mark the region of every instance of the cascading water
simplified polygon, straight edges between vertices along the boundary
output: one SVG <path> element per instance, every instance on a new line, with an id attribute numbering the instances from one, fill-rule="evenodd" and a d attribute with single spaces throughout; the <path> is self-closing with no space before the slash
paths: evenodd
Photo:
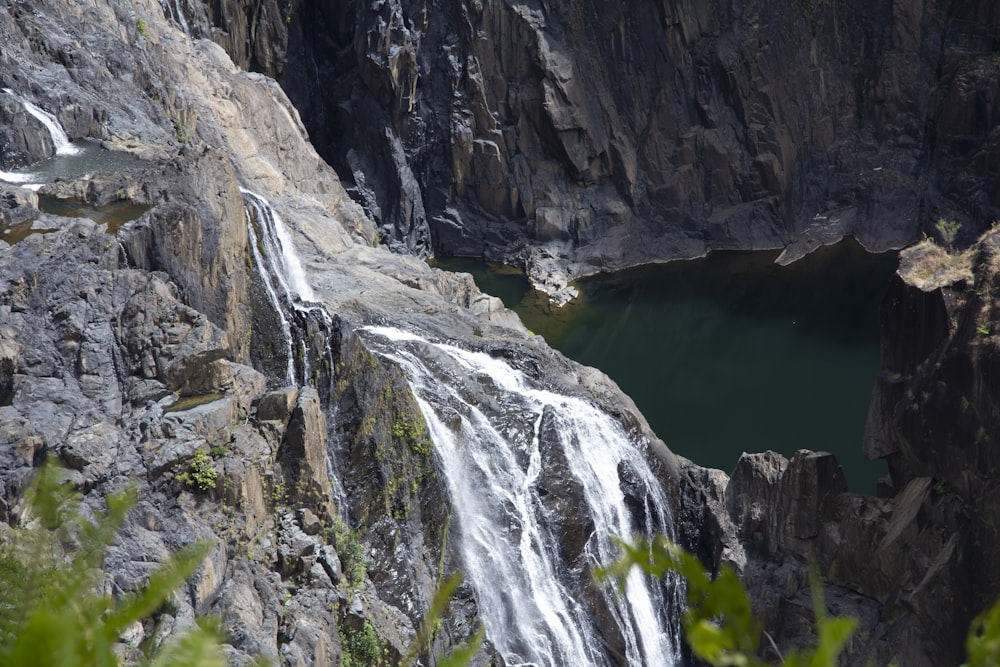
<path id="1" fill-rule="evenodd" d="M 618 423 L 587 401 L 534 387 L 525 375 L 489 355 L 429 341 L 395 328 L 369 327 L 361 330 L 367 347 L 400 365 L 408 376 L 440 458 L 458 522 L 463 563 L 476 594 L 480 616 L 487 627 L 487 635 L 509 665 L 575 666 L 645 665 L 659 667 L 680 664 L 678 626 L 673 620 L 680 609 L 679 586 L 651 580 L 634 571 L 623 594 L 612 587 L 595 588 L 588 575 L 592 568 L 611 563 L 619 556 L 612 537 L 674 532 L 668 502 L 641 449 L 630 440 Z M 578 553 L 569 553 L 556 534 L 562 529 L 552 517 L 568 511 L 574 525 L 583 526 Z M 563 461 L 576 494 L 551 493 L 543 487 L 552 485 L 550 467 L 556 459 Z M 567 502 L 561 495 L 577 495 L 580 506 L 560 510 L 554 504 Z"/>
<path id="2" fill-rule="evenodd" d="M 183 0 L 160 0 L 161 7 L 165 15 L 177 23 L 185 34 L 190 37 L 191 33 L 190 28 L 185 15 L 183 5 Z"/>
<path id="3" fill-rule="evenodd" d="M 57 155 L 76 155 L 82 150 L 73 144 L 55 116 L 41 109 L 9 88 L 4 88 L 4 92 L 12 96 L 20 102 L 27 112 L 41 122 L 48 130 Z"/>
<path id="4" fill-rule="evenodd" d="M 325 310 L 314 303 L 315 296 L 305 277 L 305 273 L 283 220 L 264 197 L 249 190 L 240 188 L 243 197 L 251 250 L 268 298 L 277 316 L 283 337 L 287 359 L 285 379 L 289 384 L 294 384 L 301 378 L 302 383 L 317 383 L 320 373 L 314 371 L 310 352 L 308 324 L 310 320 L 317 321 L 319 330 L 332 331 L 332 322 Z M 322 345 L 326 374 L 332 377 L 332 361 L 328 346 Z M 296 359 L 300 364 L 301 376 L 296 371 Z"/>

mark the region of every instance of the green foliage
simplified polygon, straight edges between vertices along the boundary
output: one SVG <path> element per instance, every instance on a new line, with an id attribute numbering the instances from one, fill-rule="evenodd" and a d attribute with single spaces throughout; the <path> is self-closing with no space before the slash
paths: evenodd
<path id="1" fill-rule="evenodd" d="M 713 579 L 694 556 L 660 536 L 650 542 L 641 540 L 633 544 L 620 543 L 625 554 L 617 562 L 597 572 L 600 579 L 615 579 L 622 587 L 633 566 L 638 566 L 650 575 L 662 577 L 668 572 L 676 572 L 686 579 L 687 586 L 687 608 L 681 618 L 685 637 L 695 656 L 714 667 L 767 667 L 772 664 L 760 660 L 757 655 L 762 631 L 753 614 L 746 591 L 732 569 L 724 566 L 718 576 Z M 786 667 L 837 667 L 837 657 L 854 631 L 858 620 L 851 618 L 831 618 L 826 613 L 820 585 L 813 581 L 813 602 L 817 620 L 818 645 L 791 654 L 780 663 Z"/>
<path id="2" fill-rule="evenodd" d="M 420 415 L 416 415 L 416 420 L 401 416 L 397 418 L 391 427 L 391 433 L 393 437 L 407 442 L 413 452 L 421 456 L 425 456 L 429 455 L 433 447 L 432 441 L 427 438 L 420 437 L 424 434 L 425 425 Z"/>
<path id="3" fill-rule="evenodd" d="M 363 546 L 355 534 L 341 518 L 335 516 L 330 536 L 339 556 L 344 575 L 349 587 L 353 589 L 358 589 L 363 585 L 367 574 L 367 561 Z"/>
<path id="4" fill-rule="evenodd" d="M 429 651 L 434 636 L 441 626 L 441 619 L 447 605 L 463 579 L 461 572 L 456 572 L 438 588 L 418 631 L 417 636 L 400 663 L 401 667 L 411 667 L 416 664 L 421 652 Z M 481 624 L 476 633 L 469 640 L 458 645 L 447 655 L 437 661 L 438 667 L 463 667 L 469 663 L 482 644 L 485 632 L 484 628 Z"/>
<path id="5" fill-rule="evenodd" d="M 138 32 L 142 37 L 146 37 L 148 34 L 148 27 L 147 23 L 144 19 L 140 18 L 136 22 L 136 28 Z"/>
<path id="6" fill-rule="evenodd" d="M 935 224 L 935 228 L 940 235 L 945 244 L 951 248 L 962 226 L 960 222 L 953 220 L 947 220 L 941 217 Z"/>
<path id="7" fill-rule="evenodd" d="M 216 479 L 219 473 L 214 467 L 207 453 L 203 450 L 198 450 L 191 461 L 187 470 L 176 477 L 187 486 L 198 491 L 205 492 L 216 487 Z"/>
<path id="8" fill-rule="evenodd" d="M 341 642 L 341 654 L 340 667 L 374 667 L 383 664 L 381 657 L 381 644 L 373 626 L 367 620 L 361 629 L 356 629 L 342 626 L 339 630 Z"/>
<path id="9" fill-rule="evenodd" d="M 1000 663 L 1000 599 L 993 606 L 972 621 L 966 640 L 966 649 L 968 660 L 962 667 L 994 667 Z"/>
<path id="10" fill-rule="evenodd" d="M 170 119 L 174 127 L 175 135 L 176 140 L 181 143 L 186 143 L 190 138 L 187 129 L 179 119 L 171 116 Z"/>
<path id="11" fill-rule="evenodd" d="M 107 510 L 87 519 L 79 510 L 79 497 L 60 481 L 60 471 L 52 464 L 44 465 L 28 493 L 28 505 L 23 528 L 11 529 L 0 542 L 0 664 L 7 666 L 117 667 L 119 659 L 114 648 L 125 629 L 155 612 L 175 589 L 194 572 L 208 551 L 208 544 L 191 545 L 178 551 L 152 573 L 146 586 L 117 600 L 103 593 L 101 563 L 136 496 L 134 489 L 107 497 Z M 143 661 L 149 667 L 172 667 L 177 666 L 224 667 L 218 631 L 203 622 Z"/>
<path id="12" fill-rule="evenodd" d="M 422 424 L 419 425 L 405 418 L 400 417 L 392 424 L 391 431 L 393 437 L 411 442 L 418 438 L 423 428 Z"/>

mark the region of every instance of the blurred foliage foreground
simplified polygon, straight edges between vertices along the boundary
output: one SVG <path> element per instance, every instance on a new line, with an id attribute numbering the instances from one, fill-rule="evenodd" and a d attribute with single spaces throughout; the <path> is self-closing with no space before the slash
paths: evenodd
<path id="1" fill-rule="evenodd" d="M 106 551 L 111 546 L 126 515 L 137 499 L 134 487 L 106 498 L 107 509 L 88 518 L 82 511 L 79 497 L 68 484 L 61 484 L 62 472 L 54 464 L 43 465 L 28 491 L 20 526 L 0 532 L 0 664 L 9 667 L 117 667 L 128 647 L 119 639 L 130 627 L 158 611 L 174 591 L 197 569 L 210 547 L 205 543 L 192 544 L 177 551 L 153 572 L 144 588 L 116 597 L 104 592 L 105 576 L 101 568 Z M 183 633 L 158 646 L 143 647 L 141 663 L 153 667 L 222 667 L 226 664 L 217 628 L 203 619 Z"/>
<path id="2" fill-rule="evenodd" d="M 725 565 L 714 579 L 694 556 L 661 536 L 650 541 L 639 540 L 632 544 L 619 542 L 624 554 L 617 562 L 598 572 L 598 579 L 614 581 L 622 587 L 630 570 L 637 566 L 650 575 L 661 578 L 672 572 L 680 575 L 686 582 L 687 607 L 682 616 L 684 636 L 694 656 L 715 667 L 838 667 L 838 657 L 856 628 L 857 619 L 846 617 L 832 617 L 827 614 L 819 576 L 813 576 L 812 591 L 814 611 L 816 618 L 816 644 L 782 656 L 772 642 L 773 651 L 779 656 L 777 663 L 760 659 L 761 636 L 769 638 L 754 617 L 747 592 L 731 568 Z M 995 667 L 1000 664 L 1000 600 L 992 607 L 974 620 L 966 638 L 967 661 L 963 667 Z"/>
<path id="3" fill-rule="evenodd" d="M 0 664 L 7 667 L 115 667 L 126 660 L 150 667 L 221 667 L 226 664 L 220 632 L 214 623 L 201 618 L 184 632 L 163 642 L 131 648 L 120 639 L 131 626 L 155 614 L 182 583 L 196 571 L 211 545 L 203 542 L 181 548 L 154 570 L 144 588 L 115 597 L 105 591 L 102 562 L 136 496 L 134 488 L 106 497 L 106 510 L 87 517 L 81 510 L 80 497 L 62 479 L 59 468 L 46 463 L 28 490 L 20 527 L 0 527 Z M 760 659 L 760 638 L 767 637 L 755 618 L 746 591 L 733 570 L 725 566 L 714 579 L 694 556 L 660 536 L 650 541 L 620 542 L 624 556 L 597 574 L 599 580 L 623 586 L 630 570 L 635 566 L 660 579 L 672 571 L 685 579 L 687 606 L 681 619 L 685 638 L 696 658 L 716 667 L 836 667 L 838 657 L 857 626 L 857 619 L 828 616 L 818 578 L 812 586 L 817 625 L 816 644 L 780 657 L 777 664 Z M 975 619 L 967 636 L 967 667 L 993 667 L 1000 664 L 1000 602 Z M 461 579 L 458 574 L 441 585 L 411 650 L 402 663 L 412 665 L 429 645 L 433 629 Z M 445 667 L 462 667 L 470 662 L 482 643 L 482 627 L 473 638 L 436 662 Z"/>

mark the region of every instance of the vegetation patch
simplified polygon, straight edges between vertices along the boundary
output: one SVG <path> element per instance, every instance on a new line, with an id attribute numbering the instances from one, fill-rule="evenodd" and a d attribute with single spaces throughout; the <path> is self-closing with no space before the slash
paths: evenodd
<path id="1" fill-rule="evenodd" d="M 177 475 L 177 479 L 184 483 L 186 486 L 200 492 L 206 492 L 216 487 L 216 480 L 218 473 L 207 453 L 203 450 L 199 450 L 195 454 L 189 465 L 187 470 Z"/>
<path id="2" fill-rule="evenodd" d="M 924 291 L 929 291 L 963 281 L 971 283 L 974 278 L 972 271 L 974 251 L 952 252 L 928 239 L 901 252 L 899 274 L 906 281 Z"/>
<path id="3" fill-rule="evenodd" d="M 359 589 L 364 583 L 367 573 L 367 560 L 364 547 L 356 535 L 340 517 L 334 517 L 332 527 L 327 529 L 326 534 L 327 541 L 332 543 L 337 552 L 346 582 L 351 589 Z"/>
<path id="4" fill-rule="evenodd" d="M 147 584 L 141 589 L 117 598 L 105 592 L 102 564 L 109 547 L 116 542 L 116 536 L 128 511 L 136 504 L 135 488 L 106 497 L 107 511 L 85 516 L 80 510 L 80 497 L 61 482 L 61 472 L 50 462 L 41 469 L 27 495 L 31 528 L 8 529 L 0 535 L 0 590 L 4 591 L 0 612 L 0 664 L 10 667 L 57 665 L 64 667 L 116 667 L 122 663 L 120 637 L 132 625 L 154 615 L 201 563 L 211 545 L 200 542 L 178 550 L 151 573 Z M 151 647 L 142 664 L 166 667 L 197 665 L 201 667 L 223 667 L 226 663 L 217 629 L 201 620 L 159 647 Z"/>
<path id="5" fill-rule="evenodd" d="M 340 626 L 339 631 L 341 642 L 341 656 L 340 667 L 376 667 L 384 664 L 381 653 L 381 643 L 375 630 L 371 623 L 366 621 L 361 629 Z"/>

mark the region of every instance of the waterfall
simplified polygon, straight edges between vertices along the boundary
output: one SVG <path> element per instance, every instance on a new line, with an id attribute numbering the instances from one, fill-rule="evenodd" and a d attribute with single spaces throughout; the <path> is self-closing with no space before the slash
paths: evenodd
<path id="1" fill-rule="evenodd" d="M 3 88 L 4 92 L 14 97 L 22 104 L 26 111 L 42 123 L 48 130 L 57 155 L 75 155 L 81 152 L 80 148 L 72 144 L 68 136 L 55 116 L 39 108 L 9 88 Z"/>
<path id="2" fill-rule="evenodd" d="M 250 204 L 245 209 L 250 245 L 256 266 L 259 267 L 259 273 L 266 292 L 278 318 L 285 344 L 287 359 L 286 379 L 289 384 L 295 384 L 295 373 L 293 347 L 293 339 L 290 325 L 285 315 L 285 307 L 280 300 L 272 282 L 273 278 L 271 272 L 262 268 L 268 266 L 263 257 L 260 248 L 260 243 L 253 222 L 250 210 Z"/>
<path id="3" fill-rule="evenodd" d="M 253 257 L 269 300 L 278 318 L 284 342 L 287 359 L 285 379 L 289 384 L 296 384 L 300 377 L 303 384 L 318 382 L 321 368 L 313 368 L 313 356 L 317 356 L 315 348 L 321 348 L 331 386 L 325 389 L 332 392 L 332 354 L 327 344 L 312 346 L 308 329 L 311 320 L 315 330 L 329 333 L 332 329 L 332 320 L 323 308 L 314 303 L 315 295 L 308 282 L 284 221 L 263 196 L 240 187 L 244 200 L 249 239 Z M 301 374 L 297 373 L 296 360 L 300 365 Z"/>
<path id="4" fill-rule="evenodd" d="M 191 38 L 191 31 L 184 12 L 183 4 L 183 0 L 159 0 L 165 15 L 176 22 L 187 36 Z"/>
<path id="5" fill-rule="evenodd" d="M 673 532 L 668 500 L 639 448 L 616 421 L 587 401 L 535 387 L 526 376 L 499 359 L 446 344 L 433 343 L 401 330 L 383 327 L 361 329 L 367 347 L 398 364 L 408 376 L 435 445 L 456 515 L 463 566 L 476 594 L 480 617 L 487 627 L 487 636 L 509 665 L 609 667 L 622 661 L 629 665 L 660 667 L 680 664 L 678 628 L 673 619 L 679 611 L 679 587 L 632 572 L 624 594 L 612 587 L 597 588 L 588 575 L 594 567 L 611 563 L 619 556 L 612 537 Z M 560 512 L 580 529 L 578 554 L 569 553 L 558 537 Z M 561 461 L 566 468 L 561 477 L 555 470 Z M 579 498 L 579 506 L 559 505 Z M 598 621 L 594 607 L 604 607 Z"/>
<path id="6" fill-rule="evenodd" d="M 277 279 L 286 298 L 293 304 L 296 297 L 304 301 L 315 301 L 315 295 L 306 280 L 304 270 L 298 258 L 284 222 L 280 216 L 265 198 L 249 190 L 240 188 L 246 203 L 256 212 L 263 236 L 263 242 L 267 252 L 268 271 Z"/>

